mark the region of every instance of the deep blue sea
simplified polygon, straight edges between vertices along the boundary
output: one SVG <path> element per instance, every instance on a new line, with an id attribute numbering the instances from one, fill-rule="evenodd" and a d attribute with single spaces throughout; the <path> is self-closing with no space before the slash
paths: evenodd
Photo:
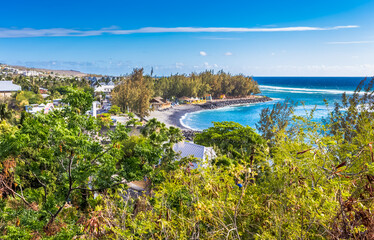
<path id="1" fill-rule="evenodd" d="M 314 116 L 317 121 L 327 116 L 328 110 L 323 100 L 325 99 L 329 102 L 330 110 L 333 108 L 333 103 L 341 100 L 342 93 L 352 94 L 358 85 L 365 77 L 253 77 L 260 85 L 261 94 L 273 98 L 275 101 L 239 106 L 231 106 L 223 108 L 211 110 L 206 110 L 187 114 L 181 119 L 181 123 L 185 126 L 197 130 L 202 130 L 213 126 L 212 121 L 233 121 L 255 128 L 255 124 L 259 121 L 261 110 L 267 107 L 270 107 L 278 101 L 282 101 L 289 99 L 295 102 L 304 103 L 303 107 L 300 103 L 295 112 L 296 115 L 305 115 L 305 111 L 309 111 L 317 106 Z"/>

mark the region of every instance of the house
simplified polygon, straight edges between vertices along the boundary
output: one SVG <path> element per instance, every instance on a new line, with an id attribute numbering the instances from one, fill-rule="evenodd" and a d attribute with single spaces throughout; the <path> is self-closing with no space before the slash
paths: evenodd
<path id="1" fill-rule="evenodd" d="M 190 142 L 184 141 L 174 144 L 173 149 L 176 152 L 180 154 L 178 160 L 182 159 L 182 158 L 191 156 L 200 159 L 204 161 L 206 160 L 210 160 L 216 157 L 216 153 L 212 147 L 207 147 Z M 192 168 L 197 168 L 197 164 L 195 163 L 194 162 Z"/>
<path id="2" fill-rule="evenodd" d="M 95 91 L 96 96 L 100 96 L 100 100 L 103 95 L 101 94 L 104 94 L 105 98 L 101 100 L 104 104 L 105 102 L 109 103 L 111 98 L 111 93 L 115 87 L 115 84 L 111 81 L 107 82 L 109 83 L 98 83 L 100 84 L 96 87 L 95 88 L 94 93 Z"/>
<path id="3" fill-rule="evenodd" d="M 62 99 L 53 99 L 53 102 L 54 106 L 59 106 L 63 105 Z"/>
<path id="4" fill-rule="evenodd" d="M 47 94 L 48 90 L 48 89 L 40 87 L 39 89 L 39 93 L 42 94 Z"/>
<path id="5" fill-rule="evenodd" d="M 182 103 L 191 103 L 195 100 L 190 98 L 184 96 L 184 97 L 179 98 L 178 101 Z"/>
<path id="6" fill-rule="evenodd" d="M 41 75 L 41 73 L 33 70 L 28 71 L 28 70 L 24 71 L 20 71 L 19 74 L 26 76 L 37 76 Z"/>
<path id="7" fill-rule="evenodd" d="M 21 90 L 21 86 L 13 84 L 12 81 L 0 81 L 0 98 L 6 98 L 11 97 L 12 94 L 16 92 Z"/>
<path id="8" fill-rule="evenodd" d="M 43 104 L 37 105 L 39 104 L 33 104 L 25 107 L 26 112 L 33 114 L 38 113 L 36 112 L 41 112 L 45 114 L 48 114 L 49 112 L 54 110 L 54 104 L 52 103 L 47 103 L 47 105 Z"/>
<path id="9" fill-rule="evenodd" d="M 95 88 L 95 93 L 101 93 L 110 94 L 113 90 L 115 87 L 114 83 L 113 82 L 109 82 L 109 83 L 105 85 L 101 85 L 101 86 Z"/>
<path id="10" fill-rule="evenodd" d="M 156 97 L 150 100 L 150 107 L 154 110 L 159 110 L 171 107 L 171 103 L 168 101 L 162 101 L 164 100 L 160 97 Z"/>

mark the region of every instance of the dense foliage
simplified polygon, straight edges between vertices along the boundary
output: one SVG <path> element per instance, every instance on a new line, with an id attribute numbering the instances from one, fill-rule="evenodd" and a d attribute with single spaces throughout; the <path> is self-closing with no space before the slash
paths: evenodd
<path id="1" fill-rule="evenodd" d="M 93 100 L 93 94 L 91 91 L 85 90 L 84 91 L 73 88 L 67 88 L 66 94 L 64 100 L 63 98 L 63 102 L 67 104 L 72 108 L 77 110 L 82 113 L 84 113 L 89 110 L 91 109 Z"/>
<path id="2" fill-rule="evenodd" d="M 27 116 L 18 128 L 10 125 L 4 120 L 0 125 L 0 230 L 4 239 L 217 239 L 374 239 L 374 155 L 372 147 L 374 140 L 374 102 L 371 82 L 362 85 L 353 96 L 343 96 L 343 102 L 336 105 L 324 122 L 313 121 L 313 111 L 304 117 L 294 116 L 289 105 L 278 105 L 264 111 L 258 126 L 260 135 L 249 127 L 230 122 L 217 123 L 196 137 L 196 142 L 217 148 L 218 160 L 199 160 L 191 158 L 174 161 L 177 155 L 172 149 L 173 144 L 181 140 L 180 131 L 153 120 L 149 121 L 137 136 L 128 132 L 137 130 L 138 122 L 133 117 L 127 126 L 120 125 L 114 130 L 98 136 L 100 127 L 97 121 L 70 108 L 45 115 Z M 125 181 L 145 179 L 147 187 L 142 196 L 136 197 L 128 193 Z M 190 167 L 190 161 L 197 161 L 200 167 L 194 170 Z"/>
<path id="3" fill-rule="evenodd" d="M 214 160 L 215 165 L 229 165 L 233 163 L 235 164 L 238 162 L 242 164 L 248 164 L 252 168 L 258 165 L 257 161 L 263 161 L 264 159 L 260 157 L 267 150 L 266 145 L 266 141 L 249 126 L 243 126 L 238 123 L 232 122 L 214 122 L 214 126 L 205 130 L 201 133 L 197 134 L 194 140 L 195 143 L 207 146 L 216 146 L 216 151 L 220 151 L 222 155 Z"/>
<path id="4" fill-rule="evenodd" d="M 24 106 L 32 104 L 38 104 L 43 102 L 43 97 L 39 94 L 35 93 L 31 91 L 19 91 L 21 92 L 17 92 L 14 97 L 15 99 L 16 106 L 20 109 L 22 109 Z"/>
<path id="5" fill-rule="evenodd" d="M 132 112 L 143 118 L 149 114 L 150 102 L 151 98 L 153 94 L 152 85 L 152 80 L 148 77 L 143 76 L 143 69 L 134 69 L 133 73 L 129 77 L 122 79 L 121 83 L 117 86 L 115 88 L 112 93 L 112 102 L 121 108 L 122 112 Z"/>
<path id="6" fill-rule="evenodd" d="M 250 77 L 247 77 L 243 75 L 232 75 L 221 70 L 215 74 L 211 71 L 202 72 L 198 74 L 192 73 L 189 75 L 182 75 L 178 74 L 167 77 L 162 77 L 155 80 L 155 92 L 157 96 L 162 96 L 163 98 L 180 97 L 186 96 L 189 97 L 203 97 L 207 94 L 210 94 L 216 98 L 223 94 L 229 97 L 245 97 L 254 94 L 260 93 L 257 82 Z"/>

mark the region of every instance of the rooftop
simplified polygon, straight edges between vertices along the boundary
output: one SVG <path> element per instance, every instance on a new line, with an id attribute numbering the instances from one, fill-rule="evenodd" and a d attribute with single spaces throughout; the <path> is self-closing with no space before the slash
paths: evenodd
<path id="1" fill-rule="evenodd" d="M 215 153 L 212 147 L 207 147 L 189 142 L 186 141 L 175 144 L 173 147 L 173 150 L 180 153 L 180 157 L 182 158 L 186 157 L 191 156 L 205 160 L 206 158 L 210 159 L 214 158 L 216 154 Z"/>
<path id="2" fill-rule="evenodd" d="M 12 81 L 0 81 L 0 92 L 15 92 L 21 90 L 21 86 L 13 84 Z"/>
<path id="3" fill-rule="evenodd" d="M 152 98 L 150 102 L 153 103 L 164 104 L 165 103 L 162 98 L 163 97 L 154 97 L 153 100 Z"/>

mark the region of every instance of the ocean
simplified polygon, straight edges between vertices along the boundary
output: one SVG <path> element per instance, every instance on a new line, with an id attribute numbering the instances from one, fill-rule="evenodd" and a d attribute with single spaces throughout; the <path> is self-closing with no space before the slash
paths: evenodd
<path id="1" fill-rule="evenodd" d="M 186 114 L 181 120 L 183 126 L 196 130 L 202 130 L 213 126 L 213 121 L 232 121 L 255 128 L 255 124 L 259 121 L 261 110 L 268 107 L 272 107 L 276 103 L 287 99 L 299 103 L 295 111 L 295 115 L 305 116 L 306 112 L 311 110 L 316 107 L 314 116 L 317 121 L 327 116 L 327 114 L 334 106 L 334 102 L 341 101 L 342 93 L 352 94 L 358 85 L 366 77 L 253 77 L 260 85 L 261 94 L 274 99 L 274 101 L 263 103 L 259 103 L 240 106 L 231 106 L 217 109 L 200 111 Z M 327 108 L 323 100 L 326 99 L 330 106 Z M 300 104 L 302 101 L 304 105 Z"/>

